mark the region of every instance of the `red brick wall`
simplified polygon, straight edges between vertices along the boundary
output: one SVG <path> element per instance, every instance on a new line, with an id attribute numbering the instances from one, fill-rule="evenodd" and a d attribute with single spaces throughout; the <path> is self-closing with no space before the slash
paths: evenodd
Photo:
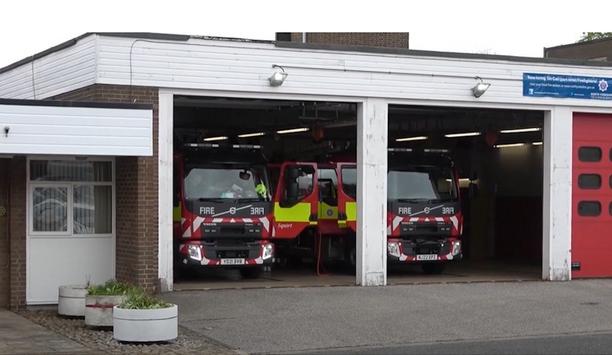
<path id="1" fill-rule="evenodd" d="M 8 226 L 9 228 L 8 219 L 9 212 L 8 209 L 8 194 L 9 188 L 8 184 L 9 172 L 9 166 L 10 160 L 0 158 L 0 308 L 4 308 L 9 306 L 9 297 L 10 271 L 9 267 L 10 263 L 9 255 Z"/>
<path id="2" fill-rule="evenodd" d="M 10 262 L 10 295 L 9 304 L 12 309 L 17 309 L 25 306 L 26 294 L 26 192 L 26 161 L 25 157 L 12 158 L 9 164 L 9 174 L 10 194 L 9 227 L 10 239 L 9 244 Z"/>
<path id="3" fill-rule="evenodd" d="M 395 48 L 409 48 L 409 32 L 384 32 L 380 33 L 372 32 L 306 32 L 306 43 L 319 44 L 332 44 L 341 45 L 364 46 L 369 46 Z M 302 33 L 291 33 L 291 42 L 302 42 Z"/>
<path id="4" fill-rule="evenodd" d="M 134 87 L 114 85 L 102 85 L 98 84 L 54 97 L 55 100 L 64 100 L 113 103 L 128 103 L 149 104 L 153 106 L 153 157 L 116 157 L 116 194 L 117 198 L 116 223 L 116 270 L 118 279 L 131 282 L 142 286 L 149 290 L 156 290 L 158 285 L 158 137 L 158 89 L 147 87 Z"/>

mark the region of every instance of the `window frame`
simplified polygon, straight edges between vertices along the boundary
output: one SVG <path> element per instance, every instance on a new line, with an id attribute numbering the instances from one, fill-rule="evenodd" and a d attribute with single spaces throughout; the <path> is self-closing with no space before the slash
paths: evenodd
<path id="1" fill-rule="evenodd" d="M 26 162 L 26 174 L 27 194 L 26 198 L 27 208 L 27 227 L 28 235 L 32 238 L 50 239 L 55 238 L 113 238 L 116 233 L 116 166 L 114 157 L 85 157 L 55 156 L 51 157 L 47 156 L 30 156 Z M 94 233 L 90 234 L 74 233 L 74 188 L 77 186 L 111 186 L 111 233 Z M 111 162 L 111 181 L 98 182 L 90 181 L 47 181 L 31 180 L 31 161 L 39 161 L 37 160 L 54 161 L 84 161 L 91 162 L 96 161 Z M 33 190 L 40 187 L 67 187 L 68 191 L 67 212 L 68 226 L 67 231 L 55 232 L 34 231 L 33 221 L 34 217 L 33 212 Z"/>

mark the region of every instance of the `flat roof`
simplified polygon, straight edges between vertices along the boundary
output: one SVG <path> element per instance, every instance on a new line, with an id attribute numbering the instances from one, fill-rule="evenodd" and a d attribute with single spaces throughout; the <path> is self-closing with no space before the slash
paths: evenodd
<path id="1" fill-rule="evenodd" d="M 576 47 L 578 46 L 596 44 L 602 42 L 612 41 L 612 37 L 608 37 L 606 38 L 602 38 L 585 41 L 576 42 L 568 44 L 566 44 L 550 47 L 545 47 L 545 50 L 562 48 L 569 47 Z"/>
<path id="2" fill-rule="evenodd" d="M 183 42 L 192 39 L 197 39 L 254 43 L 263 43 L 272 44 L 280 48 L 288 48 L 318 50 L 358 52 L 381 54 L 392 54 L 399 55 L 467 59 L 498 60 L 528 63 L 534 63 L 587 66 L 592 67 L 611 67 L 612 63 L 596 61 L 569 59 L 514 56 L 508 55 L 497 55 L 470 53 L 420 50 L 366 46 L 358 46 L 315 44 L 293 42 L 224 37 L 188 35 L 144 32 L 88 32 L 79 36 L 8 65 L 0 69 L 0 74 L 11 70 L 53 53 L 72 46 L 85 37 L 92 35 L 97 35 L 109 37 L 134 38 Z M 607 38 L 594 41 L 608 40 Z M 592 43 L 593 41 L 579 43 Z"/>
<path id="3" fill-rule="evenodd" d="M 30 106 L 41 106 L 64 107 L 100 108 L 125 109 L 151 109 L 154 107 L 150 104 L 115 103 L 89 102 L 65 101 L 43 100 L 15 99 L 6 99 L 0 98 L 0 105 Z"/>

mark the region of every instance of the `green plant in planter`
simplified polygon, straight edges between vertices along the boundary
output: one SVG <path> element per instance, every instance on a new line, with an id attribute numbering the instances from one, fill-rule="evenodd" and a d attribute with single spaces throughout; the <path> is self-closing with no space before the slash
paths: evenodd
<path id="1" fill-rule="evenodd" d="M 119 295 L 128 295 L 135 286 L 115 280 L 110 280 L 105 283 L 101 285 L 90 285 L 87 290 L 89 295 L 96 296 Z"/>
<path id="2" fill-rule="evenodd" d="M 167 308 L 172 306 L 171 304 L 164 301 L 158 298 L 148 294 L 139 288 L 132 288 L 128 293 L 126 299 L 117 307 L 125 309 L 154 309 Z"/>

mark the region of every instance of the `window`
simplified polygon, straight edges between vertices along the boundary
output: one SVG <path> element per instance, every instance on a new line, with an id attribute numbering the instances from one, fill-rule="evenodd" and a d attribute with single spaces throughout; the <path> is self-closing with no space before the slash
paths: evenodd
<path id="1" fill-rule="evenodd" d="M 600 148 L 598 147 L 580 147 L 578 152 L 579 160 L 583 162 L 597 162 L 601 161 L 602 156 L 602 152 Z"/>
<path id="2" fill-rule="evenodd" d="M 30 160 L 30 172 L 32 224 L 31 232 L 41 234 L 84 235 L 107 235 L 112 234 L 113 191 L 112 162 L 108 161 L 59 160 Z"/>
<path id="3" fill-rule="evenodd" d="M 601 176 L 597 174 L 580 174 L 578 180 L 578 186 L 583 189 L 599 189 L 601 186 Z"/>
<path id="4" fill-rule="evenodd" d="M 601 206 L 600 202 L 596 201 L 580 201 L 578 205 L 578 214 L 581 216 L 599 216 L 601 212 Z"/>
<path id="5" fill-rule="evenodd" d="M 37 187 L 33 189 L 32 202 L 33 230 L 37 232 L 68 232 L 68 207 L 68 188 L 64 187 Z"/>
<path id="6" fill-rule="evenodd" d="M 344 193 L 354 199 L 356 198 L 357 182 L 357 173 L 356 168 L 352 167 L 346 167 L 342 169 L 342 182 Z"/>

